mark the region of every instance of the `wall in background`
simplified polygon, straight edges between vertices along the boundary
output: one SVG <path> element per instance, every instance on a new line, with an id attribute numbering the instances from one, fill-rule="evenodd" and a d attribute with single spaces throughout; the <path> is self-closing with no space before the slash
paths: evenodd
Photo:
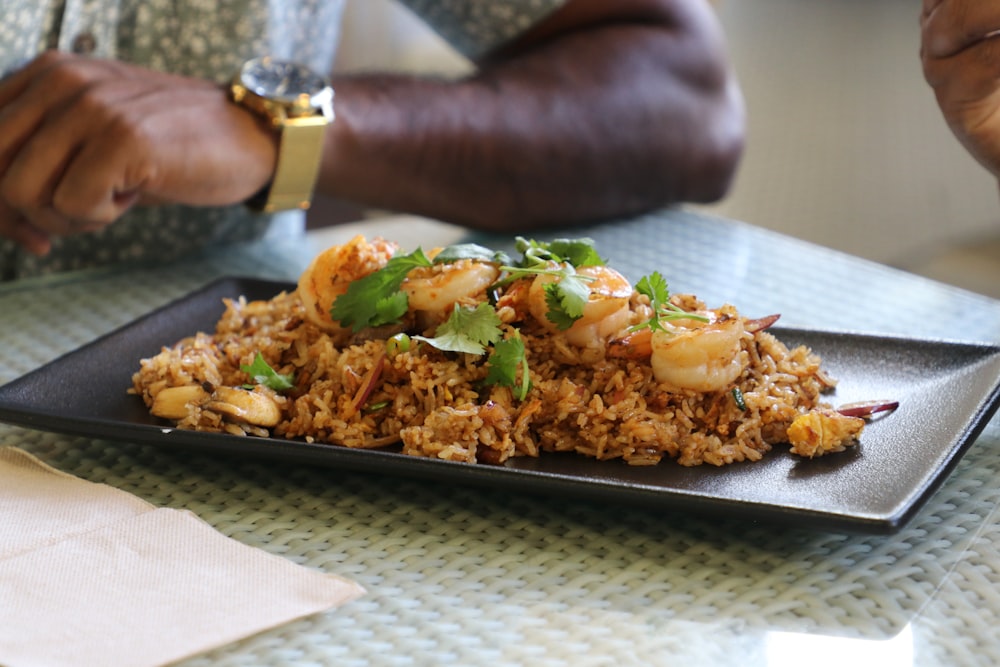
<path id="1" fill-rule="evenodd" d="M 902 266 L 913 266 L 948 246 L 959 246 L 1000 232 L 1000 203 L 995 182 L 964 152 L 945 125 L 921 71 L 919 59 L 919 3 L 901 0 L 743 0 L 723 3 L 719 11 L 730 40 L 732 56 L 741 77 L 749 111 L 749 144 L 733 194 L 713 211 L 873 259 Z"/>
<path id="2" fill-rule="evenodd" d="M 456 73 L 469 71 L 469 64 L 406 8 L 392 0 L 348 0 L 345 4 L 344 31 L 335 67 L 339 71 L 385 70 L 415 72 Z"/>

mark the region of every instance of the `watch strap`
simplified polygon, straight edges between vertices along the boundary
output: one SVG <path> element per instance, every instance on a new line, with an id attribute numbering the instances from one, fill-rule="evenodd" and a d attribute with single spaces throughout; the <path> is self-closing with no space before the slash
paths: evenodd
<path id="1" fill-rule="evenodd" d="M 307 210 L 310 206 L 315 182 L 320 169 L 325 135 L 330 120 L 321 115 L 303 117 L 287 118 L 280 127 L 279 143 L 275 174 L 270 184 L 247 202 L 247 206 L 255 210 L 270 212 L 292 209 Z"/>

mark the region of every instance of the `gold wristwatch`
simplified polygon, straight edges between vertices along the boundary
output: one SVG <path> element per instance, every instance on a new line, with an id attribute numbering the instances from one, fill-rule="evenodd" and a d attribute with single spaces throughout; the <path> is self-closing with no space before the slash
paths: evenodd
<path id="1" fill-rule="evenodd" d="M 300 64 L 263 57 L 247 61 L 238 72 L 231 83 L 230 92 L 233 101 L 264 118 L 279 134 L 279 150 L 274 176 L 270 184 L 246 203 L 250 208 L 266 212 L 309 208 L 319 172 L 326 128 L 334 119 L 333 104 L 334 92 L 330 84 L 320 75 Z"/>

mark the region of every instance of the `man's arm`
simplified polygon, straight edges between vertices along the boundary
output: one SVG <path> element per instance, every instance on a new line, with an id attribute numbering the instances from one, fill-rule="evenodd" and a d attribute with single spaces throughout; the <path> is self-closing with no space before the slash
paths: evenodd
<path id="1" fill-rule="evenodd" d="M 721 197 L 729 186 L 743 148 L 744 110 L 713 8 L 704 0 L 572 0 L 513 44 L 482 59 L 475 74 L 458 82 L 399 76 L 347 76 L 333 81 L 337 94 L 337 119 L 328 134 L 320 192 L 389 210 L 406 211 L 491 230 L 578 223 L 637 213 L 680 201 L 710 201 Z"/>
<path id="2" fill-rule="evenodd" d="M 371 206 L 416 213 L 492 230 L 576 223 L 636 213 L 673 202 L 711 200 L 725 192 L 738 160 L 743 140 L 743 106 L 729 70 L 714 13 L 704 0 L 572 0 L 516 43 L 483 59 L 476 75 L 457 82 L 386 76 L 363 76 L 337 79 L 337 119 L 327 133 L 320 191 Z M 137 203 L 170 203 L 222 207 L 244 201 L 271 180 L 277 153 L 277 137 L 246 110 L 229 102 L 225 89 L 217 83 L 165 74 L 124 63 L 49 52 L 0 82 L 0 234 L 41 255 L 49 249 L 49 237 L 101 229 Z"/>
<path id="3" fill-rule="evenodd" d="M 938 103 L 951 130 L 970 153 L 995 176 L 1000 178 L 1000 3 L 977 0 L 924 0 L 921 18 L 921 56 L 925 77 L 933 89 Z"/>

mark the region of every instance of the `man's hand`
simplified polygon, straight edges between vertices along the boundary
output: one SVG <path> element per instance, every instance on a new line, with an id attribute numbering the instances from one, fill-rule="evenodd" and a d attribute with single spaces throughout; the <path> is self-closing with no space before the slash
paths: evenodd
<path id="1" fill-rule="evenodd" d="M 98 229 L 109 224 L 136 203 L 176 203 L 192 205 L 228 205 L 247 199 L 271 179 L 276 153 L 276 139 L 251 114 L 229 102 L 226 90 L 214 83 L 156 72 L 118 62 L 47 52 L 0 83 L 0 234 L 41 255 L 49 249 L 49 237 Z"/>
<path id="2" fill-rule="evenodd" d="M 996 177 L 1000 178 L 1000 3 L 981 0 L 924 0 L 921 18 L 922 36 L 921 55 L 925 78 L 934 90 L 939 105 L 952 131 L 971 154 Z"/>

